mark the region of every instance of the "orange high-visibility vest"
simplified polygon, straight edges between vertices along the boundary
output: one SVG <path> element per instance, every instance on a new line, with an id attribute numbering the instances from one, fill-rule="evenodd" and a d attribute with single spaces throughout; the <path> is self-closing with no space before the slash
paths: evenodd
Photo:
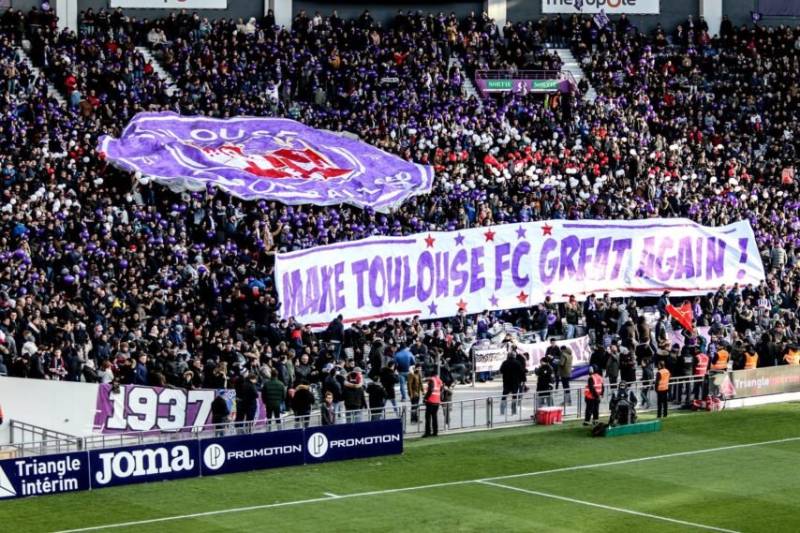
<path id="1" fill-rule="evenodd" d="M 592 373 L 590 377 L 592 381 L 592 385 L 598 397 L 602 395 L 603 385 L 603 380 L 601 376 L 596 373 Z M 584 393 L 585 399 L 591 400 L 594 399 L 588 384 L 587 384 L 585 388 Z"/>
<path id="2" fill-rule="evenodd" d="M 758 361 L 758 354 L 752 354 L 745 352 L 745 362 L 744 369 L 756 369 Z"/>
<path id="3" fill-rule="evenodd" d="M 796 350 L 789 350 L 787 354 L 784 356 L 784 360 L 790 365 L 800 365 L 800 352 Z"/>
<path id="4" fill-rule="evenodd" d="M 657 387 L 657 392 L 663 392 L 668 390 L 669 384 L 669 380 L 671 376 L 670 372 L 665 368 L 657 370 L 660 377 Z"/>
<path id="5" fill-rule="evenodd" d="M 720 349 L 717 354 L 717 361 L 712 365 L 712 369 L 717 370 L 727 370 L 728 366 L 729 354 L 726 349 Z"/>
<path id="6" fill-rule="evenodd" d="M 695 368 L 694 373 L 695 376 L 705 376 L 707 372 L 709 363 L 709 358 L 706 354 L 701 353 L 697 354 L 698 362 Z"/>
<path id="7" fill-rule="evenodd" d="M 441 392 L 443 384 L 442 380 L 437 376 L 432 376 L 431 381 L 433 386 L 433 390 L 428 398 L 425 399 L 426 403 L 435 404 L 441 404 Z"/>

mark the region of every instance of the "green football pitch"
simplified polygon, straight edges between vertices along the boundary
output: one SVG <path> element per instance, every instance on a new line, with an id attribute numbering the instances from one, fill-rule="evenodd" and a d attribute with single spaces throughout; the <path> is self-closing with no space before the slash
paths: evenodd
<path id="1" fill-rule="evenodd" d="M 587 429 L 574 423 L 558 427 L 526 427 L 407 441 L 403 455 L 190 480 L 156 483 L 0 503 L 0 530 L 8 533 L 75 530 L 188 531 L 194 533 L 218 531 L 586 531 L 650 532 L 665 531 L 800 531 L 800 403 L 793 403 L 711 413 L 672 414 L 660 432 L 601 439 L 589 438 Z"/>

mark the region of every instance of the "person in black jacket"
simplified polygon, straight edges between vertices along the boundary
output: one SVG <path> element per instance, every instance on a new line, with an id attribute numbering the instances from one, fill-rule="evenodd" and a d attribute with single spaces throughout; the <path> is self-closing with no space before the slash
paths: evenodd
<path id="1" fill-rule="evenodd" d="M 503 378 L 503 393 L 501 401 L 501 414 L 505 414 L 506 406 L 506 396 L 511 394 L 512 403 L 511 408 L 512 415 L 516 415 L 517 405 L 517 394 L 524 379 L 523 369 L 517 360 L 513 352 L 509 352 L 506 360 L 501 364 L 500 371 Z"/>
<path id="2" fill-rule="evenodd" d="M 365 399 L 363 383 L 363 378 L 359 372 L 353 371 L 348 375 L 343 388 L 343 401 L 345 405 L 347 420 L 348 423 L 361 422 L 361 411 L 365 406 Z"/>
<path id="3" fill-rule="evenodd" d="M 323 380 L 321 390 L 323 397 L 329 393 L 332 395 L 332 399 L 335 412 L 339 413 L 342 409 L 344 379 L 340 372 L 340 368 L 333 365 L 330 365 Z"/>
<path id="4" fill-rule="evenodd" d="M 546 354 L 540 361 L 540 365 L 536 368 L 535 373 L 537 377 L 537 384 L 536 388 L 538 397 L 538 405 L 540 406 L 544 405 L 551 406 L 552 404 L 551 391 L 553 388 L 554 373 L 552 363 L 552 358 Z"/>
<path id="5" fill-rule="evenodd" d="M 385 403 L 391 403 L 394 409 L 395 415 L 399 417 L 399 410 L 396 401 L 395 385 L 400 381 L 396 369 L 396 364 L 394 361 L 390 361 L 387 365 L 381 369 L 379 380 L 385 392 Z M 372 409 L 372 404 L 370 401 L 370 406 Z"/>
<path id="6" fill-rule="evenodd" d="M 291 401 L 292 407 L 295 417 L 295 428 L 303 427 L 307 428 L 309 424 L 311 409 L 315 401 L 313 394 L 310 390 L 308 382 L 304 380 L 296 388 Z"/>
<path id="7" fill-rule="evenodd" d="M 225 391 L 221 390 L 217 392 L 216 396 L 211 405 L 212 419 L 212 423 L 215 427 L 215 435 L 219 437 L 223 436 L 225 432 L 225 427 L 224 425 L 228 420 L 230 414 L 230 410 L 226 399 L 225 398 Z"/>
<path id="8" fill-rule="evenodd" d="M 236 418 L 240 428 L 244 429 L 248 426 L 248 422 L 254 421 L 258 406 L 257 402 L 259 394 L 257 384 L 257 377 L 255 373 L 251 373 L 242 383 L 237 393 L 237 413 Z"/>
<path id="9" fill-rule="evenodd" d="M 370 420 L 374 421 L 383 419 L 384 407 L 387 397 L 387 393 L 383 385 L 378 381 L 371 381 L 367 387 L 366 391 L 369 400 Z"/>
<path id="10" fill-rule="evenodd" d="M 344 331 L 343 316 L 340 314 L 330 323 L 325 332 L 326 338 L 333 346 L 334 356 L 337 361 L 341 358 L 341 352 L 344 341 Z"/>

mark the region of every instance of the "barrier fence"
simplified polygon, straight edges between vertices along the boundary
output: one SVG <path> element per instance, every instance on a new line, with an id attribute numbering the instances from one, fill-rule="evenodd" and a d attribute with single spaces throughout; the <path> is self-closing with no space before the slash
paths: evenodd
<path id="1" fill-rule="evenodd" d="M 126 432 L 77 437 L 66 435 L 62 438 L 30 441 L 20 440 L 22 423 L 12 420 L 12 446 L 16 451 L 16 456 L 39 455 L 69 451 L 94 450 L 109 448 L 239 435 L 267 433 L 281 430 L 313 428 L 323 425 L 321 414 L 318 409 L 307 416 L 286 415 L 263 424 L 228 422 L 222 424 L 186 427 L 167 432 Z M 564 420 L 577 420 L 584 416 L 583 387 L 540 392 L 532 391 L 506 395 L 498 395 L 441 403 L 438 415 L 439 431 L 482 429 L 532 423 L 538 407 L 562 406 Z M 349 411 L 339 404 L 335 419 L 337 425 L 370 421 L 400 419 L 405 435 L 411 437 L 423 435 L 425 428 L 426 406 L 421 402 L 416 407 L 409 404 L 387 405 L 382 409 Z M 643 412 L 653 410 L 656 404 L 653 380 L 631 382 L 627 387 L 635 393 L 639 403 L 637 410 Z M 684 378 L 672 378 L 671 385 L 675 392 L 681 390 L 681 400 L 696 391 L 703 396 L 705 379 L 692 376 Z M 606 389 L 601 399 L 600 414 L 605 417 L 609 412 L 609 400 L 615 386 L 606 382 Z"/>

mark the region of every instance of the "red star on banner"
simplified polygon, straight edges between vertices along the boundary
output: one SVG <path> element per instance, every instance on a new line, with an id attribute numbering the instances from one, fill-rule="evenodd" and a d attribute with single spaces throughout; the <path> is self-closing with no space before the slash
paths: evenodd
<path id="1" fill-rule="evenodd" d="M 529 297 L 524 291 L 519 292 L 521 293 L 517 296 L 518 300 L 522 303 L 525 303 Z"/>
<path id="2" fill-rule="evenodd" d="M 434 243 L 436 239 L 434 238 L 429 234 L 424 240 L 426 243 L 428 248 L 432 248 Z"/>
<path id="3" fill-rule="evenodd" d="M 486 242 L 490 241 L 494 241 L 495 232 L 491 231 L 491 229 L 487 230 L 488 231 L 484 233 Z"/>
<path id="4" fill-rule="evenodd" d="M 461 298 L 457 304 L 458 309 L 461 310 L 466 311 L 467 307 L 467 302 L 466 302 L 462 299 Z"/>
<path id="5" fill-rule="evenodd" d="M 553 227 L 548 225 L 549 224 L 545 224 L 545 225 L 541 227 L 543 234 L 543 236 L 548 236 L 546 235 L 552 236 L 552 233 Z"/>

